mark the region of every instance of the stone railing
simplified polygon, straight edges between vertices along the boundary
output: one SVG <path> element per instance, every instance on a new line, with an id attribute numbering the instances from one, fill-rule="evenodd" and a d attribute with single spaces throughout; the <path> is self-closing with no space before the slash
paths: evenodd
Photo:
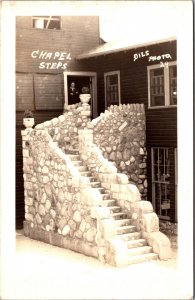
<path id="1" fill-rule="evenodd" d="M 91 120 L 91 114 L 90 105 L 82 105 L 80 102 L 79 104 L 71 105 L 64 107 L 64 114 L 51 120 L 37 125 L 35 128 L 40 130 L 43 129 L 49 133 L 52 138 L 54 142 L 57 142 L 60 148 L 70 152 L 78 148 L 78 130 L 83 129 L 87 127 L 87 123 Z"/>
<path id="2" fill-rule="evenodd" d="M 95 177 L 101 182 L 101 186 L 105 188 L 106 192 L 110 194 L 110 199 L 115 199 L 122 210 L 132 222 L 132 225 L 135 225 L 137 230 L 142 233 L 142 237 L 146 239 L 149 245 L 151 245 L 155 253 L 157 253 L 161 259 L 166 259 L 170 257 L 170 243 L 166 236 L 159 231 L 159 220 L 153 209 L 151 202 L 142 200 L 138 189 L 135 184 L 130 183 L 126 174 L 117 173 L 117 169 L 113 163 L 108 161 L 103 155 L 101 150 L 93 142 L 93 131 L 88 129 L 84 130 L 79 130 L 79 149 L 81 158 Z M 128 250 L 124 241 L 117 239 L 117 224 L 115 220 L 110 217 L 110 212 L 109 208 L 103 206 L 99 202 L 99 206 L 93 207 L 91 211 L 91 216 L 97 220 L 97 241 L 99 249 L 99 259 L 110 263 L 113 265 L 121 266 L 126 264 L 128 260 Z"/>

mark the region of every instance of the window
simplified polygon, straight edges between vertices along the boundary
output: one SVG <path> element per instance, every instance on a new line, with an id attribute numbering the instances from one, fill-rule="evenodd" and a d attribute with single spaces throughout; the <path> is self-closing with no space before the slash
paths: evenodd
<path id="1" fill-rule="evenodd" d="M 159 65 L 148 66 L 148 83 L 149 103 L 149 107 L 165 107 L 170 106 L 177 105 L 177 67 L 175 62 L 168 62 L 170 63 L 165 63 L 163 67 L 158 64 Z"/>
<path id="2" fill-rule="evenodd" d="M 59 30 L 61 26 L 60 25 L 60 17 L 58 16 L 34 16 L 33 19 L 33 26 L 34 28 L 45 29 L 55 29 Z"/>
<path id="3" fill-rule="evenodd" d="M 152 150 L 152 196 L 153 204 L 157 213 L 161 219 L 165 219 L 168 220 L 170 219 L 169 215 L 170 207 L 170 154 L 169 148 L 163 148 L 153 147 Z"/>
<path id="4" fill-rule="evenodd" d="M 117 105 L 121 103 L 120 94 L 120 71 L 115 71 L 113 72 L 109 72 L 104 74 L 105 93 L 105 106 L 108 107 L 111 105 Z"/>

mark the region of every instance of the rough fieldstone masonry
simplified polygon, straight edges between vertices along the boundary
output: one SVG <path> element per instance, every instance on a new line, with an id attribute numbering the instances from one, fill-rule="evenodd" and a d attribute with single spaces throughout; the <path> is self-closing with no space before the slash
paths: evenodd
<path id="1" fill-rule="evenodd" d="M 83 105 L 79 104 L 71 105 L 64 107 L 64 114 L 51 120 L 52 121 L 47 121 L 43 123 L 36 126 L 36 129 L 43 129 L 49 133 L 52 138 L 53 142 L 57 142 L 60 148 L 70 152 L 78 149 L 78 130 L 83 129 L 87 127 L 87 123 L 91 120 L 90 116 L 91 116 L 90 105 Z"/>
<path id="2" fill-rule="evenodd" d="M 99 258 L 102 261 L 117 266 L 122 266 L 141 261 L 159 258 L 166 259 L 170 257 L 170 243 L 167 237 L 159 231 L 159 221 L 150 202 L 140 198 L 147 192 L 146 175 L 145 122 L 143 105 L 124 105 L 112 107 L 97 119 L 90 121 L 90 105 L 79 104 L 66 107 L 63 115 L 38 125 L 34 129 L 28 128 L 22 131 L 23 147 L 23 165 L 24 177 L 25 211 L 24 234 L 32 238 Z"/>
<path id="3" fill-rule="evenodd" d="M 118 106 L 111 106 L 104 114 L 102 113 L 99 118 L 92 121 L 94 128 L 94 143 L 96 143 L 103 152 L 104 157 L 114 162 L 118 170 L 123 173 L 128 175 L 129 181 L 136 184 L 141 194 L 142 199 L 146 199 L 147 191 L 146 164 L 146 160 L 147 154 L 145 146 L 146 140 L 145 131 L 145 114 L 143 105 L 135 104 L 126 104 Z"/>

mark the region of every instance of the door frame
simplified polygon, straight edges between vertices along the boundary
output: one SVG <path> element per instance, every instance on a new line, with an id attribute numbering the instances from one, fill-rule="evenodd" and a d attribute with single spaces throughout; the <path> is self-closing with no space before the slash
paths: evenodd
<path id="1" fill-rule="evenodd" d="M 98 116 L 97 111 L 97 74 L 96 72 L 78 71 L 65 71 L 63 72 L 64 78 L 64 89 L 65 105 L 68 105 L 68 76 L 82 76 L 91 77 L 92 81 L 92 108 L 93 118 L 95 118 Z"/>

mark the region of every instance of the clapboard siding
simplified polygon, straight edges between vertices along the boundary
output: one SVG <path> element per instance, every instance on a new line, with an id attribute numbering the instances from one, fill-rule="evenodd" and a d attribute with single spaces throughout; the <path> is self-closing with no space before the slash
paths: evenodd
<path id="1" fill-rule="evenodd" d="M 23 224 L 24 216 L 24 192 L 23 173 L 23 168 L 22 149 L 22 144 L 21 135 L 20 133 L 22 129 L 22 125 L 17 125 L 16 128 L 16 169 L 15 167 L 16 172 L 15 176 L 16 182 L 16 197 L 15 204 L 16 212 L 15 210 L 16 218 L 16 228 L 18 229 L 22 228 Z"/>
<path id="2" fill-rule="evenodd" d="M 36 110 L 45 109 L 62 109 L 63 107 L 64 101 L 63 80 L 63 76 L 61 75 L 55 75 L 49 74 L 51 75 L 43 74 L 35 74 L 34 77 L 35 106 Z"/>
<path id="3" fill-rule="evenodd" d="M 33 111 L 33 113 L 35 121 L 35 125 L 49 120 L 56 117 L 61 116 L 59 115 L 63 114 L 63 109 L 59 110 L 50 110 L 52 111 L 44 110 L 39 110 Z M 23 112 L 17 112 L 16 115 L 16 125 L 19 126 L 23 126 L 23 128 L 21 129 L 25 129 L 25 127 L 23 125 Z"/>
<path id="4" fill-rule="evenodd" d="M 16 74 L 16 110 L 22 110 L 24 111 L 25 109 L 34 110 L 34 101 L 33 82 L 33 75 L 31 74 Z"/>
<path id="5" fill-rule="evenodd" d="M 170 107 L 172 108 L 158 109 L 147 109 L 146 112 L 146 126 L 147 132 L 146 130 L 147 142 L 148 146 L 163 146 L 161 145 L 172 147 L 177 147 L 177 108 L 175 107 Z"/>

